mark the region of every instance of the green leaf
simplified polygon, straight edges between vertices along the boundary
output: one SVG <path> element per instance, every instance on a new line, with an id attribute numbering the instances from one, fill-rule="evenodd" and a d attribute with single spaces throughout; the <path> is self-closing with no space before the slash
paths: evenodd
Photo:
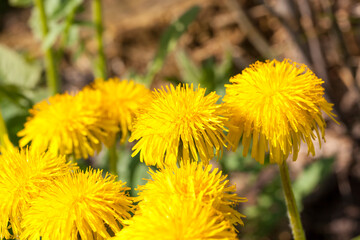
<path id="1" fill-rule="evenodd" d="M 173 51 L 175 47 L 177 42 L 184 32 L 185 33 L 188 27 L 195 19 L 200 9 L 198 6 L 194 6 L 186 12 L 178 19 L 173 23 L 168 28 L 161 38 L 159 47 L 154 59 L 148 67 L 148 71 L 143 81 L 149 86 L 154 77 L 161 69 L 168 54 Z"/>
<path id="2" fill-rule="evenodd" d="M 143 76 L 142 76 L 133 69 L 131 68 L 130 68 L 124 73 L 123 78 L 124 79 L 130 79 L 140 83 L 143 82 Z"/>
<path id="3" fill-rule="evenodd" d="M 280 176 L 277 175 L 263 187 L 256 197 L 256 204 L 250 205 L 246 207 L 243 211 L 246 216 L 246 224 L 247 230 L 243 237 L 245 239 L 249 239 L 253 240 L 258 239 L 262 239 L 270 234 L 279 223 L 281 221 L 286 218 L 286 209 L 283 198 L 281 186 Z M 253 185 L 254 188 L 259 186 Z"/>
<path id="4" fill-rule="evenodd" d="M 60 34 L 63 33 L 64 30 L 66 25 L 65 22 L 63 22 L 59 24 L 56 24 L 53 26 L 52 27 L 44 39 L 42 43 L 42 48 L 44 51 L 52 47 Z"/>
<path id="5" fill-rule="evenodd" d="M 76 61 L 85 51 L 85 41 L 81 39 L 80 39 L 78 43 L 78 45 L 74 54 L 73 59 Z M 71 42 L 68 43 L 71 44 Z"/>
<path id="6" fill-rule="evenodd" d="M 224 96 L 225 94 L 225 87 L 224 85 L 229 82 L 230 77 L 233 75 L 233 60 L 232 55 L 228 50 L 225 54 L 223 61 L 218 65 L 216 66 L 215 71 L 215 89 L 214 89 L 220 96 Z"/>
<path id="7" fill-rule="evenodd" d="M 95 28 L 94 22 L 90 21 L 80 20 L 74 20 L 73 24 L 77 26 L 92 28 Z"/>
<path id="8" fill-rule="evenodd" d="M 3 118 L 6 124 L 10 140 L 16 146 L 18 145 L 18 141 L 17 132 L 23 128 L 25 122 L 28 115 L 28 110 L 16 104 L 15 104 L 10 100 L 6 98 L 2 99 L 1 98 L 0 105 L 1 110 L 3 117 Z"/>
<path id="9" fill-rule="evenodd" d="M 36 88 L 28 91 L 23 92 L 26 97 L 32 101 L 32 103 L 37 103 L 43 100 L 48 98 L 49 96 L 48 88 L 45 86 L 37 86 Z"/>
<path id="10" fill-rule="evenodd" d="M 217 82 L 220 83 L 228 82 L 229 79 L 228 78 L 232 75 L 233 63 L 232 58 L 232 54 L 228 51 L 223 55 L 225 55 L 223 60 L 215 69 L 215 73 Z"/>
<path id="11" fill-rule="evenodd" d="M 79 42 L 80 42 L 79 45 L 81 45 L 81 42 L 79 38 L 79 30 L 80 30 L 78 26 L 74 25 L 73 25 L 69 28 L 68 39 L 66 39 L 66 41 L 65 45 L 68 46 L 72 46 Z"/>
<path id="12" fill-rule="evenodd" d="M 201 87 L 205 87 L 207 90 L 207 92 L 215 91 L 221 96 L 225 95 L 225 89 L 224 84 L 227 82 L 231 75 L 233 66 L 232 61 L 232 57 L 230 53 L 226 54 L 223 61 L 218 65 L 213 57 L 205 60 L 199 68 L 183 51 L 178 51 L 176 55 L 177 64 L 180 69 L 180 72 L 184 82 L 197 84 L 201 84 Z"/>
<path id="13" fill-rule="evenodd" d="M 49 29 L 49 33 L 54 31 L 57 32 L 60 27 L 59 24 L 63 22 L 60 20 L 64 19 L 74 11 L 82 4 L 83 0 L 51 0 L 47 1 L 46 0 L 44 5 Z M 40 22 L 40 17 L 37 8 L 33 8 L 30 19 L 29 20 L 29 24 L 34 34 L 37 38 L 42 39 L 42 33 L 39 22 Z M 58 30 L 53 30 L 54 27 Z"/>
<path id="14" fill-rule="evenodd" d="M 70 14 L 82 4 L 83 0 L 62 0 L 60 4 L 55 7 L 53 12 L 52 13 L 51 17 L 50 15 L 51 20 L 56 21 L 65 18 Z"/>
<path id="15" fill-rule="evenodd" d="M 15 146 L 18 145 L 19 139 L 20 139 L 17 135 L 18 132 L 23 129 L 24 125 L 26 122 L 28 116 L 29 116 L 28 112 L 23 112 L 13 116 L 7 120 L 7 127 L 9 135 L 9 138 L 10 140 Z"/>
<path id="16" fill-rule="evenodd" d="M 183 50 L 179 51 L 178 51 L 175 57 L 176 57 L 177 65 L 179 66 L 181 75 L 184 81 L 188 83 L 193 83 L 198 86 L 200 80 L 202 76 L 202 72 L 200 68 L 196 66 L 196 65 L 186 54 Z"/>
<path id="17" fill-rule="evenodd" d="M 25 109 L 29 109 L 33 104 L 33 103 L 23 92 L 21 88 L 15 85 L 9 84 L 0 83 L 0 101 L 4 101 L 4 99 L 6 99 L 10 101 L 20 107 Z"/>
<path id="18" fill-rule="evenodd" d="M 63 0 L 51 0 L 49 1 L 45 1 L 44 3 L 45 11 L 47 16 L 52 16 L 56 12 L 58 8 L 61 8 L 63 4 Z"/>
<path id="19" fill-rule="evenodd" d="M 32 5 L 33 1 L 31 0 L 9 0 L 9 5 L 13 6 L 14 7 L 28 7 Z"/>
<path id="20" fill-rule="evenodd" d="M 0 106 L 4 120 L 5 120 L 11 142 L 17 147 L 19 138 L 16 133 L 22 129 L 23 129 L 26 119 L 29 115 L 28 109 L 32 108 L 32 103 L 39 102 L 44 99 L 48 96 L 48 89 L 45 87 L 36 87 L 36 89 L 23 91 L 25 90 L 20 87 L 6 84 L 0 83 Z"/>
<path id="21" fill-rule="evenodd" d="M 215 90 L 215 72 L 216 66 L 215 59 L 212 57 L 205 60 L 202 65 L 202 76 L 200 80 L 200 83 L 202 86 L 207 88 L 207 92 L 210 92 Z"/>
<path id="22" fill-rule="evenodd" d="M 31 28 L 33 33 L 38 39 L 42 40 L 43 36 L 43 35 L 40 22 L 42 22 L 41 21 L 39 13 L 38 8 L 34 7 L 32 10 L 31 15 L 29 19 L 29 25 Z M 61 0 L 52 0 L 48 1 L 44 2 L 45 13 L 47 17 L 47 21 L 48 27 L 51 31 L 52 26 L 57 23 L 53 21 L 52 22 L 50 16 L 54 13 L 61 2 Z"/>
<path id="23" fill-rule="evenodd" d="M 27 62 L 20 54 L 13 50 L 3 45 L 0 45 L 0 83 L 4 84 L 8 84 L 16 86 L 23 88 L 33 88 L 37 85 L 40 80 L 42 68 L 40 66 L 37 62 L 31 63 Z"/>

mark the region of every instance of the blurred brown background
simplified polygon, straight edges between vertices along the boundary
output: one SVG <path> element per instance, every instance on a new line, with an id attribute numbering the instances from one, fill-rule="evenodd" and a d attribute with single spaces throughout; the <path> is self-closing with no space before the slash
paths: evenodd
<path id="1" fill-rule="evenodd" d="M 308 239 L 328 239 L 348 240 L 360 234 L 360 37 L 360 2 L 355 0 L 226 0 L 103 0 L 105 32 L 104 39 L 109 75 L 122 77 L 129 70 L 144 74 L 159 45 L 159 39 L 170 23 L 193 5 L 201 6 L 201 10 L 195 22 L 191 24 L 186 34 L 182 36 L 177 48 L 184 50 L 198 66 L 211 57 L 217 62 L 222 62 L 227 54 L 231 54 L 234 75 L 257 60 L 290 58 L 295 61 L 307 64 L 317 75 L 325 81 L 326 97 L 333 104 L 340 125 L 328 120 L 327 140 L 322 149 L 317 149 L 315 158 L 308 156 L 304 149 L 296 163 L 290 164 L 293 178 L 299 175 L 304 167 L 319 158 L 336 157 L 332 174 L 303 201 L 304 209 L 302 216 Z M 0 43 L 34 58 L 42 56 L 39 42 L 33 35 L 28 25 L 31 8 L 13 8 L 4 0 L 0 1 Z M 96 52 L 96 44 L 91 29 L 85 29 L 80 32 L 85 50 L 74 60 L 76 49 L 68 49 L 63 60 L 59 66 L 64 90 L 78 89 L 93 80 L 92 69 L 92 59 Z M 258 191 L 276 174 L 276 168 L 270 167 L 261 172 L 253 188 L 247 188 L 246 173 L 236 172 L 230 173 L 230 179 L 237 184 L 239 195 L 248 197 L 250 204 L 256 204 Z M 175 54 L 170 54 L 163 69 L 156 77 L 155 85 L 162 83 L 166 77 L 180 77 L 181 70 L 176 63 Z M 285 221 L 271 231 L 271 235 L 260 239 L 292 239 Z M 89 3 L 85 3 L 83 12 L 78 18 L 89 19 L 91 11 Z M 246 232 L 247 240 L 254 229 L 247 229 L 245 219 L 245 226 L 239 233 Z"/>

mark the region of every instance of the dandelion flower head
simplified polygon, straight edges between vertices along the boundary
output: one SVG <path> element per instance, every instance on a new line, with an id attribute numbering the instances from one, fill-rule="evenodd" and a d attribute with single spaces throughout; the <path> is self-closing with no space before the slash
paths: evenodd
<path id="1" fill-rule="evenodd" d="M 176 88 L 171 85 L 155 91 L 152 103 L 144 109 L 138 117 L 134 126 L 134 130 L 129 141 L 139 140 L 133 148 L 133 156 L 140 152 L 140 160 L 145 162 L 148 166 L 157 164 L 159 168 L 165 165 L 175 165 L 178 159 L 182 158 L 185 162 L 191 159 L 198 160 L 198 154 L 200 155 L 200 159 L 206 163 L 215 155 L 219 156 L 226 145 L 226 138 L 223 132 L 226 119 L 223 115 L 221 105 L 216 103 L 219 97 L 214 91 L 205 96 L 205 89 L 198 87 L 195 91 L 192 85 L 187 84 L 183 86 L 179 84 Z"/>
<path id="2" fill-rule="evenodd" d="M 335 115 L 331 112 L 333 106 L 324 99 L 324 88 L 320 85 L 324 82 L 316 76 L 307 66 L 288 60 L 281 61 L 274 60 L 264 62 L 257 62 L 230 79 L 231 84 L 226 85 L 226 93 L 224 100 L 229 109 L 231 115 L 228 138 L 236 147 L 241 137 L 244 148 L 243 155 L 247 154 L 252 139 L 252 147 L 251 156 L 263 165 L 264 161 L 265 152 L 270 152 L 270 162 L 275 162 L 280 163 L 286 159 L 290 153 L 292 153 L 294 162 L 297 158 L 301 140 L 307 144 L 309 153 L 315 154 L 314 146 L 312 140 L 318 138 L 320 144 L 321 138 L 324 138 L 324 131 L 326 125 L 322 115 L 322 110 L 331 117 Z"/>
<path id="3" fill-rule="evenodd" d="M 123 143 L 126 139 L 128 132 L 132 130 L 133 122 L 138 111 L 151 101 L 151 91 L 141 84 L 136 83 L 131 80 L 121 80 L 117 78 L 111 78 L 106 81 L 102 79 L 96 79 L 92 87 L 99 90 L 102 94 L 102 108 L 105 114 L 109 119 L 113 120 L 117 123 L 120 128 L 121 134 L 121 142 Z"/>
<path id="4" fill-rule="evenodd" d="M 246 198 L 237 197 L 235 185 L 230 185 L 227 179 L 227 175 L 223 175 L 221 171 L 216 168 L 212 170 L 212 166 L 210 165 L 205 166 L 201 163 L 191 162 L 193 163 L 181 163 L 180 168 L 176 167 L 172 168 L 166 168 L 156 172 L 150 170 L 152 180 L 148 180 L 147 184 L 140 186 L 139 199 L 140 200 L 139 207 L 140 211 L 144 208 L 150 208 L 158 200 L 162 201 L 165 205 L 169 196 L 175 196 L 186 201 L 193 199 L 199 199 L 202 203 L 212 205 L 214 209 L 225 216 L 233 225 L 243 225 L 242 217 L 246 217 L 232 207 L 238 203 L 247 201 Z"/>
<path id="5" fill-rule="evenodd" d="M 0 238 L 9 238 L 11 235 L 8 230 L 8 226 L 9 220 L 14 236 L 17 238 L 21 232 L 21 224 L 23 213 L 30 205 L 30 200 L 37 196 L 47 185 L 51 184 L 54 180 L 67 174 L 76 167 L 66 162 L 65 157 L 58 156 L 50 152 L 41 152 L 33 148 L 29 149 L 23 149 L 19 150 L 14 148 L 7 149 L 1 149 L 0 162 L 0 213 Z"/>
<path id="6" fill-rule="evenodd" d="M 70 154 L 74 154 L 76 158 L 87 158 L 92 155 L 101 150 L 101 143 L 108 143 L 109 139 L 108 136 L 118 130 L 114 121 L 106 119 L 103 115 L 100 109 L 101 103 L 101 94 L 99 91 L 86 88 L 75 95 L 71 95 L 67 93 L 56 95 L 35 105 L 30 111 L 31 115 L 25 124 L 25 128 L 17 134 L 23 138 L 19 141 L 20 146 L 25 146 L 29 141 L 34 148 L 44 151 L 49 148 L 65 155 Z"/>
<path id="7" fill-rule="evenodd" d="M 156 240 L 160 239 L 165 240 L 236 240 L 236 234 L 234 229 L 228 221 L 220 214 L 213 209 L 211 205 L 205 204 L 198 200 L 194 199 L 184 201 L 176 197 L 167 197 L 168 202 L 159 202 L 147 208 L 147 211 L 140 214 L 136 214 L 129 222 L 129 226 L 125 226 L 121 231 L 117 233 L 116 237 L 112 238 L 114 240 L 125 240 L 129 239 L 136 240 L 141 240 L 145 239 L 152 240 Z"/>
<path id="8" fill-rule="evenodd" d="M 110 237 L 109 233 L 107 229 L 111 229 L 114 232 L 120 231 L 120 225 L 123 220 L 130 218 L 132 200 L 126 193 L 129 189 L 120 181 L 116 181 L 115 176 L 108 174 L 102 177 L 102 171 L 89 169 L 87 172 L 78 171 L 74 172 L 56 181 L 42 192 L 32 203 L 32 207 L 27 211 L 23 221 L 24 231 L 21 237 L 32 240 L 39 239 L 40 235 L 43 240 L 57 239 L 60 240 L 77 240 L 78 236 L 82 239 L 105 239 Z"/>

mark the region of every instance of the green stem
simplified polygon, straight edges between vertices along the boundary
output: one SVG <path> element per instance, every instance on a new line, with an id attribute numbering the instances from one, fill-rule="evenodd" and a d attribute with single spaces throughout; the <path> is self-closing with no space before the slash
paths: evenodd
<path id="1" fill-rule="evenodd" d="M 110 147 L 109 148 L 109 167 L 110 173 L 117 176 L 117 163 L 118 159 L 117 155 L 116 142 Z"/>
<path id="2" fill-rule="evenodd" d="M 47 74 L 47 83 L 50 90 L 51 95 L 58 93 L 60 88 L 59 84 L 59 80 L 57 70 L 55 66 L 55 62 L 54 55 L 52 48 L 51 47 L 45 50 L 45 52 L 46 76 Z M 48 28 L 47 19 L 44 7 L 44 0 L 35 0 L 35 4 L 38 10 L 40 15 L 41 27 L 43 38 L 44 39 L 48 33 Z"/>
<path id="3" fill-rule="evenodd" d="M 102 11 L 101 0 L 92 0 L 93 18 L 93 19 L 95 25 L 96 35 L 96 39 L 98 47 L 98 55 L 97 66 L 96 66 L 99 72 L 100 77 L 101 77 L 106 80 L 106 64 L 104 51 L 103 38 L 103 30 L 102 15 Z"/>
<path id="4" fill-rule="evenodd" d="M 1 146 L 5 146 L 6 142 L 5 143 L 5 139 L 8 135 L 8 134 L 5 122 L 2 116 L 2 114 L 0 111 L 0 144 Z"/>
<path id="5" fill-rule="evenodd" d="M 282 164 L 278 164 L 279 166 L 281 178 L 283 189 L 284 195 L 286 200 L 286 204 L 289 218 L 291 226 L 294 239 L 295 240 L 305 240 L 305 234 L 302 225 L 298 209 L 296 203 L 294 195 L 292 190 L 291 183 L 289 175 L 288 167 L 285 160 Z"/>

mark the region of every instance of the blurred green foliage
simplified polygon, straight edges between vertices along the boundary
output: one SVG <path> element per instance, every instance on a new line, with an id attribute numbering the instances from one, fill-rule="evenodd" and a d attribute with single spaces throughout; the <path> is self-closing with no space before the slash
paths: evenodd
<path id="1" fill-rule="evenodd" d="M 228 83 L 228 79 L 232 76 L 233 72 L 233 68 L 232 57 L 229 52 L 226 53 L 221 63 L 217 63 L 214 58 L 210 58 L 204 61 L 201 66 L 197 66 L 194 62 L 183 50 L 179 50 L 176 55 L 176 61 L 180 70 L 181 76 L 183 82 L 192 83 L 196 86 L 200 84 L 201 86 L 206 88 L 208 93 L 214 91 L 216 91 L 219 96 L 224 96 L 225 92 L 224 84 Z"/>
<path id="2" fill-rule="evenodd" d="M 0 44 L 0 106 L 12 141 L 16 146 L 18 140 L 16 133 L 21 130 L 28 114 L 28 110 L 35 103 L 47 97 L 47 90 L 43 86 L 42 76 L 43 68 L 39 60 L 27 58 L 26 54 L 20 54 Z M 258 239 L 262 237 L 269 236 L 286 217 L 286 210 L 281 188 L 280 176 L 278 174 L 258 192 L 256 204 L 249 206 L 241 211 L 247 216 L 245 220 L 245 228 L 241 229 L 242 239 Z M 76 46 L 81 51 L 84 45 L 78 34 L 81 27 L 94 27 L 91 22 L 76 20 L 75 16 L 83 10 L 83 0 L 53 0 L 46 1 L 45 5 L 50 27 L 50 32 L 42 43 L 43 50 L 54 46 L 55 42 L 59 42 L 57 56 L 60 61 L 64 50 L 68 47 Z M 167 76 L 168 80 L 174 83 L 187 82 L 207 88 L 207 92 L 214 91 L 222 97 L 225 93 L 224 84 L 228 83 L 230 76 L 234 75 L 232 57 L 229 52 L 224 55 L 222 62 L 218 63 L 214 58 L 210 58 L 198 65 L 189 57 L 183 49 L 178 49 L 175 54 L 178 67 L 181 73 L 181 77 Z M 175 50 L 178 41 L 198 15 L 200 8 L 196 6 L 191 8 L 170 25 L 161 38 L 157 53 L 154 58 L 149 64 L 147 73 L 143 76 L 134 72 L 129 72 L 128 77 L 144 83 L 149 86 L 156 75 L 162 68 L 169 53 Z M 298 205 L 301 209 L 303 199 L 316 189 L 319 184 L 326 178 L 331 171 L 334 159 L 321 159 L 308 166 L 294 181 L 293 186 Z M 126 182 L 132 189 L 131 195 L 135 196 L 137 186 L 145 183 L 145 179 L 149 178 L 148 169 L 144 164 L 140 163 L 138 155 L 131 159 L 131 147 L 124 145 L 117 148 L 119 179 Z M 248 188 L 254 188 L 260 172 L 272 166 L 259 164 L 249 156 L 243 157 L 241 145 L 237 152 L 225 152 L 220 162 L 223 172 L 230 175 L 235 172 L 243 172 L 248 174 L 249 178 Z M 41 37 L 38 13 L 34 7 L 30 21 L 34 35 Z M 109 153 L 105 150 L 99 154 L 96 167 L 108 170 Z M 31 6 L 32 0 L 10 0 L 10 5 L 18 7 L 26 7 Z M 90 165 L 89 161 L 79 160 L 79 166 L 84 169 Z M 76 52 L 75 57 L 82 53 Z"/>
<path id="3" fill-rule="evenodd" d="M 246 215 L 245 223 L 245 227 L 240 228 L 240 233 L 241 239 L 253 240 L 260 239 L 273 235 L 278 229 L 280 223 L 287 223 L 287 212 L 282 190 L 280 175 L 276 174 L 266 183 L 262 187 L 257 186 L 257 181 L 259 174 L 267 168 L 275 168 L 274 170 L 278 171 L 277 166 L 269 163 L 262 165 L 256 162 L 249 154 L 244 158 L 242 152 L 243 148 L 240 145 L 236 152 L 225 152 L 223 157 L 220 161 L 223 171 L 231 176 L 234 172 L 247 173 L 248 184 L 247 189 L 259 188 L 257 194 L 255 204 L 241 208 L 241 212 Z M 320 159 L 305 167 L 299 176 L 293 182 L 293 189 L 299 210 L 303 208 L 302 200 L 314 191 L 329 175 L 333 168 L 334 158 Z M 269 156 L 266 156 L 265 162 L 269 162 Z"/>
<path id="4" fill-rule="evenodd" d="M 38 87 L 41 82 L 42 70 L 41 66 L 38 60 L 32 59 L 28 59 L 25 54 L 21 54 L 5 46 L 0 45 L 0 105 L 5 122 L 8 129 L 10 139 L 16 146 L 18 139 L 16 135 L 18 131 L 22 129 L 28 115 L 28 109 L 30 109 L 34 103 L 46 96 L 46 87 Z"/>
<path id="5" fill-rule="evenodd" d="M 180 37 L 187 31 L 188 27 L 195 19 L 198 14 L 200 9 L 198 6 L 194 6 L 187 11 L 171 24 L 161 37 L 159 46 L 157 51 L 153 60 L 149 63 L 147 73 L 143 76 L 137 74 L 133 72 L 129 72 L 129 77 L 143 83 L 148 86 L 150 85 L 156 75 L 162 68 L 166 59 L 170 52 L 174 50 Z"/>
<path id="6" fill-rule="evenodd" d="M 83 10 L 83 0 L 52 0 L 50 1 L 45 1 L 45 11 L 47 15 L 47 20 L 49 28 L 49 32 L 42 43 L 43 50 L 53 47 L 55 42 L 60 39 L 60 45 L 59 49 L 63 50 L 66 47 L 68 47 L 80 40 L 79 35 L 79 28 L 88 25 L 92 26 L 93 25 L 86 22 L 79 21 L 75 21 L 75 15 Z M 37 8 L 33 8 L 29 23 L 32 29 L 33 34 L 40 39 L 42 39 L 42 32 L 40 28 L 40 17 Z"/>

